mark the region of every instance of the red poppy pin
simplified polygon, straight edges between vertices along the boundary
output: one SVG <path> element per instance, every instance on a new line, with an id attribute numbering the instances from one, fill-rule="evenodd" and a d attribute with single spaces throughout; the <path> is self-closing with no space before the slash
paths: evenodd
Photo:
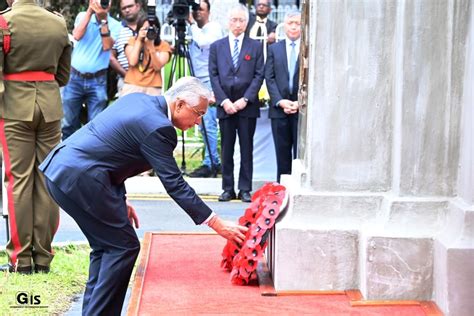
<path id="1" fill-rule="evenodd" d="M 251 60 L 251 56 L 248 54 L 247 53 L 244 57 L 245 60 L 247 61 Z"/>

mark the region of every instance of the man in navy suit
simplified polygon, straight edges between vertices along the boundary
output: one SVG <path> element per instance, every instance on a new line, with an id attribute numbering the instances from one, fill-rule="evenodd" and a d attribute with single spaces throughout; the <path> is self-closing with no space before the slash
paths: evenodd
<path id="1" fill-rule="evenodd" d="M 88 240 L 92 249 L 90 256 L 89 278 L 86 285 L 83 303 L 83 315 L 120 315 L 131 273 L 139 251 L 140 245 L 132 224 L 138 227 L 138 220 L 134 208 L 127 202 L 124 181 L 129 178 L 153 167 L 170 196 L 183 208 L 196 224 L 206 223 L 220 235 L 237 244 L 242 243 L 247 228 L 223 221 L 197 196 L 195 192 L 184 180 L 173 156 L 173 151 L 177 144 L 177 137 L 175 127 L 185 130 L 195 125 L 199 124 L 208 107 L 210 92 L 197 78 L 186 77 L 179 80 L 163 96 L 150 96 L 139 93 L 131 94 L 119 99 L 100 114 L 93 120 L 55 148 L 40 166 L 46 178 L 46 185 L 53 199 L 76 221 Z"/>
<path id="2" fill-rule="evenodd" d="M 269 46 L 267 59 L 265 67 L 265 78 L 271 102 L 269 113 L 269 118 L 271 119 L 272 131 L 275 146 L 277 162 L 277 181 L 279 182 L 282 174 L 291 174 L 291 169 L 292 159 L 296 157 L 297 141 L 298 109 L 299 109 L 298 98 L 299 75 L 298 66 L 298 58 L 300 45 L 301 27 L 301 15 L 299 11 L 290 11 L 285 15 L 284 27 L 286 38 L 276 44 Z"/>
<path id="3" fill-rule="evenodd" d="M 228 201 L 236 198 L 234 187 L 234 163 L 233 159 L 236 137 L 238 133 L 239 140 L 241 161 L 240 166 L 238 185 L 239 193 L 238 197 L 245 202 L 250 202 L 251 198 L 253 167 L 253 138 L 256 126 L 256 120 L 259 116 L 258 93 L 264 77 L 264 66 L 262 46 L 259 42 L 251 39 L 244 34 L 249 15 L 247 9 L 244 5 L 238 4 L 230 9 L 229 16 L 229 36 L 214 42 L 210 47 L 209 70 L 212 87 L 218 107 L 217 112 L 221 134 L 222 164 L 222 186 L 224 191 L 219 197 L 219 201 Z"/>

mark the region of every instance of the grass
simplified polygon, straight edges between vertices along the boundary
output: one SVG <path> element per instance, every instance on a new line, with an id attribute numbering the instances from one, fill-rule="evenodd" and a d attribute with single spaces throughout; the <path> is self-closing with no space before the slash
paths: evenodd
<path id="1" fill-rule="evenodd" d="M 0 309 L 2 315 L 54 315 L 61 314 L 67 311 L 70 307 L 75 295 L 83 292 L 88 273 L 89 255 L 90 248 L 85 245 L 78 246 L 72 245 L 59 248 L 54 248 L 55 256 L 51 266 L 51 272 L 48 274 L 42 274 L 22 275 L 14 273 L 6 273 L 0 274 Z M 24 305 L 17 303 L 17 297 L 20 292 L 25 293 L 29 300 L 27 304 Z M 0 262 L 7 262 L 7 258 L 4 252 L 0 256 Z M 38 303 L 38 299 L 40 304 L 31 304 L 31 302 Z"/>

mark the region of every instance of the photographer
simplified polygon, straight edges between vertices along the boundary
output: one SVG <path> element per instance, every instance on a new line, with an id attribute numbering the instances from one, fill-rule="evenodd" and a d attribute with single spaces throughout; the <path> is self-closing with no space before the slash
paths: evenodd
<path id="1" fill-rule="evenodd" d="M 225 36 L 219 23 L 209 21 L 210 9 L 210 4 L 208 0 L 202 0 L 198 9 L 189 14 L 188 22 L 190 23 L 190 30 L 192 37 L 192 41 L 189 49 L 194 75 L 210 89 L 211 87 L 209 73 L 209 55 L 210 45 L 217 40 Z M 205 156 L 202 165 L 189 174 L 190 177 L 211 177 L 216 172 L 220 172 L 221 167 L 220 162 L 220 156 L 218 152 L 218 130 L 216 112 L 216 107 L 212 103 L 203 118 L 210 149 L 205 141 Z M 199 126 L 202 136 L 205 137 L 203 126 L 201 123 Z"/>
<path id="2" fill-rule="evenodd" d="M 138 33 L 136 37 L 130 38 L 128 43 L 125 48 L 125 53 L 129 63 L 129 68 L 124 79 L 124 85 L 120 97 L 135 92 L 140 92 L 151 95 L 160 95 L 163 82 L 161 74 L 161 70 L 170 59 L 171 53 L 170 45 L 165 41 L 161 41 L 159 37 L 159 29 L 150 28 L 149 18 L 144 17 L 140 17 L 137 25 Z M 157 19 L 155 24 L 160 25 Z"/>
<path id="3" fill-rule="evenodd" d="M 76 41 L 72 55 L 70 80 L 62 92 L 64 115 L 62 130 L 64 140 L 77 130 L 81 126 L 80 118 L 80 114 L 83 104 L 87 105 L 88 116 L 86 120 L 90 121 L 106 107 L 107 103 L 107 94 L 106 89 L 107 75 L 107 71 L 110 61 L 111 49 L 115 39 L 118 37 L 121 27 L 120 23 L 109 15 L 111 3 L 106 1 L 90 0 L 87 11 L 79 13 L 76 18 L 73 32 L 73 36 Z"/>

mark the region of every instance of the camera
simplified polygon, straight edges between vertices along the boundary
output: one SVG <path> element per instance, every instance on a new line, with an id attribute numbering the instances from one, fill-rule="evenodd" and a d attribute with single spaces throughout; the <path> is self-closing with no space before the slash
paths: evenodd
<path id="1" fill-rule="evenodd" d="M 103 9 L 107 9 L 109 5 L 109 0 L 100 0 L 100 5 Z"/>
<path id="2" fill-rule="evenodd" d="M 200 7 L 200 0 L 175 0 L 172 7 L 172 15 L 174 19 L 181 20 L 185 20 L 188 18 L 189 14 L 189 7 L 191 7 L 194 11 L 199 9 Z"/>
<path id="3" fill-rule="evenodd" d="M 147 9 L 147 20 L 149 24 L 147 31 L 146 37 L 150 40 L 154 40 L 156 45 L 159 45 L 160 41 L 161 41 L 159 37 L 160 29 L 160 24 L 158 19 L 156 15 L 156 5 L 155 0 L 148 0 Z"/>

